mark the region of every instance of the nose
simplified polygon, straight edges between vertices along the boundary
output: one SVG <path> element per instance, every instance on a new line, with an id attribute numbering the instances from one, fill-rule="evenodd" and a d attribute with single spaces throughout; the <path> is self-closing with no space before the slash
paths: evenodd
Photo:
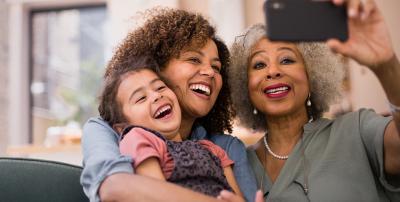
<path id="1" fill-rule="evenodd" d="M 209 77 L 214 77 L 215 72 L 214 69 L 213 69 L 211 64 L 207 63 L 208 64 L 205 64 L 200 67 L 200 72 L 199 70 L 200 75 L 206 76 Z"/>
<path id="2" fill-rule="evenodd" d="M 163 100 L 163 95 L 161 93 L 155 92 L 154 91 L 153 98 L 154 98 L 153 102 L 156 103 L 160 101 L 162 98 Z"/>
<path id="3" fill-rule="evenodd" d="M 280 68 L 279 65 L 271 65 L 268 69 L 267 67 L 267 71 L 266 80 L 268 80 L 277 79 L 283 76 L 283 73 Z"/>

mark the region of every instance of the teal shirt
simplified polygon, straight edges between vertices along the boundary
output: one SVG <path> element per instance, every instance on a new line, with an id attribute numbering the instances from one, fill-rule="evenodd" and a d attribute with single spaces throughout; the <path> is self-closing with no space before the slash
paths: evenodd
<path id="1" fill-rule="evenodd" d="M 319 119 L 304 126 L 303 140 L 297 143 L 273 185 L 254 150 L 250 147 L 247 152 L 250 163 L 256 175 L 258 187 L 263 183 L 263 190 L 266 201 L 338 201 L 342 202 L 351 201 L 375 202 L 380 201 L 400 201 L 400 184 L 399 179 L 389 179 L 385 176 L 383 160 L 383 136 L 385 129 L 391 118 L 377 115 L 374 111 L 362 109 L 356 112 L 349 113 L 334 120 Z M 304 190 L 305 186 L 308 190 L 307 196 Z"/>

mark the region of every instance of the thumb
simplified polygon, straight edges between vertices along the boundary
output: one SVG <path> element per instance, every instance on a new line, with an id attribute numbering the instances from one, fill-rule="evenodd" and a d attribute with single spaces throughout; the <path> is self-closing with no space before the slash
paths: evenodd
<path id="1" fill-rule="evenodd" d="M 264 202 L 263 193 L 262 194 L 261 190 L 258 190 L 256 193 L 255 202 Z"/>
<path id="2" fill-rule="evenodd" d="M 349 56 L 350 53 L 351 55 L 351 50 L 350 50 L 348 45 L 344 44 L 347 42 L 342 42 L 337 39 L 330 39 L 327 41 L 327 45 L 333 52 L 341 54 L 345 56 Z"/>

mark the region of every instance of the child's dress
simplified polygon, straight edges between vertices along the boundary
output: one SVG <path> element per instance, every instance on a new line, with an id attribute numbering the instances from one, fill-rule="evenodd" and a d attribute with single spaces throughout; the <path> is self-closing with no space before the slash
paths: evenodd
<path id="1" fill-rule="evenodd" d="M 121 154 L 130 156 L 134 159 L 133 166 L 135 168 L 146 159 L 153 157 L 158 159 L 163 173 L 167 181 L 174 183 L 211 196 L 218 196 L 221 190 L 232 190 L 227 181 L 222 169 L 235 163 L 228 157 L 223 149 L 208 140 L 196 140 L 198 141 L 187 140 L 180 142 L 171 141 L 166 139 L 159 133 L 145 128 L 135 126 L 131 126 L 124 130 L 120 144 L 120 148 Z"/>

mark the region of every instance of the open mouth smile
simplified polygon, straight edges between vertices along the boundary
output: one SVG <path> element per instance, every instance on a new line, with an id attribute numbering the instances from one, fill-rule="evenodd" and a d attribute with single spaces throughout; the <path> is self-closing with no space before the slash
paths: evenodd
<path id="1" fill-rule="evenodd" d="M 211 90 L 210 86 L 203 84 L 192 84 L 189 86 L 190 90 L 191 90 L 195 92 L 206 96 L 210 96 L 211 94 Z"/>
<path id="2" fill-rule="evenodd" d="M 170 117 L 168 116 L 171 115 L 172 111 L 172 106 L 169 104 L 165 104 L 167 105 L 163 105 L 158 108 L 154 114 L 153 118 L 154 117 L 156 119 L 161 119 L 166 117 Z"/>
<path id="3" fill-rule="evenodd" d="M 263 91 L 263 92 L 267 97 L 272 98 L 279 98 L 283 97 L 287 95 L 291 89 L 292 88 L 288 85 L 284 84 L 277 84 L 266 87 Z"/>

